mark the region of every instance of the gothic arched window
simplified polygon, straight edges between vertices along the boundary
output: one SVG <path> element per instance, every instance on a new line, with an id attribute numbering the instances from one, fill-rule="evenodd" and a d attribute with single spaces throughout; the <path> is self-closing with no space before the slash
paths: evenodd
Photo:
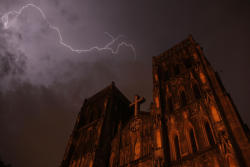
<path id="1" fill-rule="evenodd" d="M 180 153 L 179 140 L 177 134 L 174 139 L 175 149 L 176 156 L 176 160 L 182 159 L 181 158 Z"/>
<path id="2" fill-rule="evenodd" d="M 169 97 L 168 100 L 167 104 L 168 106 L 169 111 L 172 112 L 173 110 L 173 106 L 172 97 Z"/>
<path id="3" fill-rule="evenodd" d="M 178 75 L 180 72 L 179 65 L 175 65 L 174 69 L 175 73 L 175 75 Z"/>
<path id="4" fill-rule="evenodd" d="M 94 119 L 94 115 L 93 111 L 91 112 L 90 113 L 90 118 L 89 122 L 92 122 Z"/>
<path id="5" fill-rule="evenodd" d="M 205 129 L 208 140 L 210 145 L 214 145 L 215 144 L 214 140 L 210 126 L 208 122 L 206 122 L 205 125 Z"/>
<path id="6" fill-rule="evenodd" d="M 192 148 L 193 153 L 197 152 L 197 147 L 196 143 L 193 129 L 190 129 L 189 131 L 189 135 Z"/>
<path id="7" fill-rule="evenodd" d="M 185 63 L 186 68 L 190 68 L 192 65 L 192 58 L 190 57 L 184 60 L 184 65 Z"/>
<path id="8" fill-rule="evenodd" d="M 169 70 L 165 70 L 167 71 L 164 71 L 162 75 L 164 75 L 162 77 L 163 81 L 165 81 L 169 80 L 170 77 Z"/>
<path id="9" fill-rule="evenodd" d="M 186 96 L 184 91 L 182 91 L 181 94 L 181 102 L 182 106 L 184 106 L 188 103 L 187 102 Z"/>
<path id="10" fill-rule="evenodd" d="M 196 99 L 200 99 L 201 98 L 201 94 L 199 89 L 196 83 L 194 86 L 193 84 L 193 88 L 194 94 Z"/>

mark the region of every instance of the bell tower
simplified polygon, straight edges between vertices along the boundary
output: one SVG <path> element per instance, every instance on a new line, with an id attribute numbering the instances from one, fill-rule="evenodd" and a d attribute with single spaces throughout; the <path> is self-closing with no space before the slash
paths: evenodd
<path id="1" fill-rule="evenodd" d="M 153 57 L 153 96 L 155 109 L 154 113 L 160 115 L 162 121 L 163 139 L 165 143 L 165 158 L 168 162 L 167 164 L 200 166 L 234 166 L 250 166 L 247 157 L 250 157 L 249 132 L 244 128 L 245 126 L 240 117 L 238 112 L 229 95 L 224 88 L 217 73 L 212 68 L 210 64 L 205 57 L 201 47 L 193 39 L 191 35 L 188 38 L 160 55 Z"/>
<path id="2" fill-rule="evenodd" d="M 124 96 L 116 86 L 113 81 L 112 84 L 102 90 L 91 97 L 85 100 L 81 110 L 78 115 L 73 131 L 69 139 L 64 156 L 63 160 L 60 167 L 104 167 L 108 166 L 111 147 L 111 142 L 113 138 L 116 134 L 118 130 L 121 123 L 127 122 L 131 115 L 132 115 L 129 108 L 130 101 Z"/>

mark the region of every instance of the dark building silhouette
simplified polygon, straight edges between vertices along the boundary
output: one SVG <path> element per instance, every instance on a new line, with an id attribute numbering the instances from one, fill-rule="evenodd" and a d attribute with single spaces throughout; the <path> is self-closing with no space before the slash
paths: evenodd
<path id="1" fill-rule="evenodd" d="M 140 104 L 145 100 L 136 95 L 134 102 L 130 103 L 128 99 L 119 91 L 113 83 L 108 87 L 85 101 L 79 114 L 74 128 L 69 140 L 61 167 L 123 167 L 127 166 L 146 167 L 184 166 L 187 167 L 241 167 L 250 166 L 250 134 L 247 125 L 243 123 L 237 110 L 230 96 L 224 88 L 216 72 L 214 71 L 204 55 L 201 47 L 189 36 L 188 38 L 160 55 L 153 57 L 153 101 L 150 112 L 146 112 L 140 111 Z"/>
<path id="2" fill-rule="evenodd" d="M 0 167 L 11 167 L 11 165 L 10 164 L 6 164 L 5 162 L 1 160 L 1 157 L 0 160 Z"/>
<path id="3" fill-rule="evenodd" d="M 128 121 L 132 114 L 129 111 L 129 101 L 115 86 L 113 82 L 112 84 L 98 93 L 92 97 L 85 100 L 81 110 L 77 118 L 72 134 L 71 134 L 61 166 L 65 167 L 72 166 L 80 166 L 80 160 L 83 166 L 108 166 L 111 147 L 111 142 L 118 130 L 120 125 L 124 124 Z"/>

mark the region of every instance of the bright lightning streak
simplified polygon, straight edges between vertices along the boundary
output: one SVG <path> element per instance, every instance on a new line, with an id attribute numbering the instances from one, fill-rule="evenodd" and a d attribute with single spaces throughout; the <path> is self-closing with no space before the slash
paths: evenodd
<path id="1" fill-rule="evenodd" d="M 115 38 L 110 34 L 106 32 L 105 34 L 109 36 L 111 39 L 112 40 L 103 47 L 95 46 L 94 46 L 88 49 L 75 49 L 70 45 L 64 42 L 64 41 L 59 28 L 51 24 L 48 20 L 45 14 L 42 9 L 35 5 L 35 4 L 30 3 L 28 4 L 27 4 L 18 10 L 13 10 L 6 13 L 1 17 L 1 20 L 5 29 L 7 29 L 10 27 L 9 20 L 9 16 L 12 15 L 16 18 L 20 15 L 21 15 L 24 10 L 29 7 L 37 9 L 41 15 L 48 25 L 50 29 L 54 30 L 57 34 L 59 43 L 63 46 L 69 49 L 73 52 L 75 52 L 79 54 L 81 53 L 88 52 L 95 50 L 100 51 L 105 51 L 103 50 L 109 51 L 113 54 L 117 54 L 118 53 L 120 48 L 123 46 L 130 48 L 132 50 L 135 57 L 136 59 L 136 54 L 135 47 L 131 44 L 123 41 L 119 43 L 115 49 L 114 49 L 111 47 L 116 41 L 122 37 L 121 35 L 120 35 Z"/>

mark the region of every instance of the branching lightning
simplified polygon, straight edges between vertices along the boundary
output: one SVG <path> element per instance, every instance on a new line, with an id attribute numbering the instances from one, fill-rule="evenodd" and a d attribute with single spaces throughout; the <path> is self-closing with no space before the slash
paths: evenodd
<path id="1" fill-rule="evenodd" d="M 131 44 L 123 41 L 118 43 L 117 47 L 114 50 L 111 46 L 118 40 L 123 36 L 121 35 L 117 36 L 116 38 L 114 37 L 110 34 L 106 32 L 105 33 L 107 36 L 111 38 L 111 41 L 104 46 L 105 47 L 94 46 L 90 48 L 86 49 L 76 49 L 71 46 L 64 41 L 59 28 L 53 25 L 49 22 L 45 13 L 42 9 L 34 4 L 30 3 L 22 7 L 18 10 L 13 10 L 6 13 L 1 17 L 1 21 L 5 29 L 8 29 L 10 26 L 9 21 L 9 17 L 10 15 L 14 17 L 14 19 L 18 18 L 22 13 L 25 9 L 30 8 L 34 8 L 40 13 L 42 17 L 48 25 L 50 29 L 54 30 L 57 34 L 58 40 L 61 45 L 69 49 L 73 52 L 75 52 L 79 54 L 94 51 L 92 50 L 103 51 L 110 51 L 113 55 L 118 54 L 120 48 L 124 46 L 129 48 L 132 50 L 135 57 L 136 59 L 136 54 L 135 47 Z"/>

